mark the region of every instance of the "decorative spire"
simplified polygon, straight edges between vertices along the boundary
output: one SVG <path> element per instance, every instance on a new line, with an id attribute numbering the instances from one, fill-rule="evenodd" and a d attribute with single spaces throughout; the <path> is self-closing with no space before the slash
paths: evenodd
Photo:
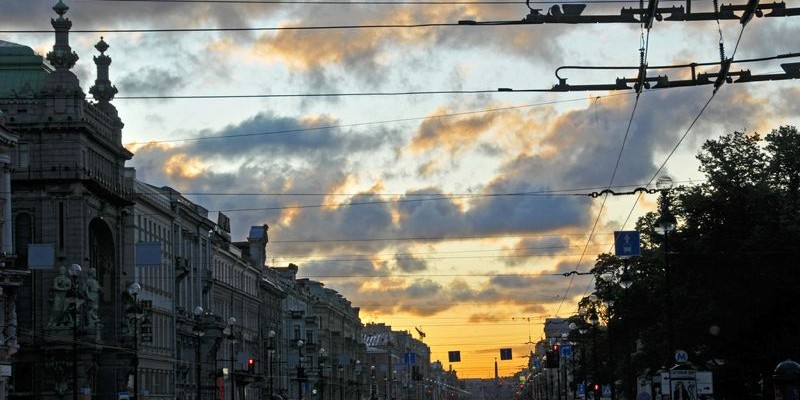
<path id="1" fill-rule="evenodd" d="M 109 67 L 112 61 L 110 57 L 104 54 L 107 49 L 108 51 L 109 45 L 101 37 L 99 42 L 94 47 L 100 52 L 100 56 L 95 56 L 94 61 L 97 67 L 97 78 L 94 85 L 89 89 L 89 93 L 101 104 L 108 104 L 118 92 L 117 88 L 111 85 L 109 77 Z"/>
<path id="2" fill-rule="evenodd" d="M 60 16 L 56 19 L 51 19 L 51 24 L 55 31 L 55 43 L 52 51 L 47 54 L 46 58 L 56 70 L 67 70 L 71 69 L 79 58 L 77 54 L 73 52 L 69 44 L 69 39 L 68 34 L 73 22 L 63 16 L 70 9 L 60 0 L 52 9 Z"/>

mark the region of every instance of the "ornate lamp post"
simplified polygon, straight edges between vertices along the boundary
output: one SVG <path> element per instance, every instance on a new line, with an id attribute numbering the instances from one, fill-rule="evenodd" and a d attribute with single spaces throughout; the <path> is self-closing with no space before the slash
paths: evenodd
<path id="1" fill-rule="evenodd" d="M 274 380 L 273 371 L 273 362 L 275 351 L 275 339 L 276 333 L 273 329 L 268 332 L 268 374 L 269 380 L 268 384 L 269 390 L 269 399 L 272 400 L 274 391 L 273 393 L 274 388 L 273 384 Z"/>
<path id="2" fill-rule="evenodd" d="M 363 375 L 362 370 L 361 361 L 359 360 L 355 360 L 355 367 L 354 369 L 356 381 L 356 393 L 357 395 L 356 400 L 362 400 L 361 397 L 361 388 Z"/>
<path id="3" fill-rule="evenodd" d="M 304 344 L 305 344 L 303 340 L 297 340 L 298 354 L 299 355 L 298 362 L 297 371 L 298 393 L 298 399 L 301 400 L 303 399 L 303 390 L 302 384 L 304 380 L 305 376 L 305 372 L 303 368 L 303 348 Z"/>
<path id="4" fill-rule="evenodd" d="M 134 282 L 128 285 L 127 290 L 132 299 L 133 303 L 132 305 L 134 312 L 133 320 L 134 324 L 132 332 L 133 346 L 134 355 L 133 356 L 133 398 L 137 400 L 139 399 L 138 394 L 139 393 L 138 386 L 138 379 L 139 357 L 138 353 L 139 319 L 139 313 L 140 307 L 138 297 L 138 295 L 141 289 L 141 284 Z"/>
<path id="5" fill-rule="evenodd" d="M 320 389 L 320 395 L 319 400 L 324 400 L 325 384 L 325 379 L 323 371 L 327 358 L 326 350 L 323 348 L 319 348 L 318 369 L 318 377 Z"/>
<path id="6" fill-rule="evenodd" d="M 235 366 L 235 347 L 237 340 L 235 329 L 237 321 L 235 317 L 232 316 L 227 319 L 228 337 L 230 344 L 230 367 L 229 376 L 231 384 L 231 395 L 230 400 L 236 400 L 236 389 Z"/>
<path id="7" fill-rule="evenodd" d="M 205 328 L 201 325 L 204 323 L 203 318 L 205 314 L 205 310 L 201 306 L 197 306 L 194 310 L 195 322 L 195 326 L 193 327 L 193 331 L 196 340 L 195 353 L 196 399 L 200 400 L 202 397 L 202 383 L 201 379 L 202 371 L 202 363 L 201 358 L 202 354 L 201 349 L 202 343 L 202 339 L 205 334 Z"/>
<path id="8" fill-rule="evenodd" d="M 79 325 L 78 303 L 79 295 L 79 291 L 78 287 L 81 268 L 80 264 L 74 263 L 68 269 L 68 273 L 70 277 L 71 285 L 71 293 L 73 300 L 71 311 L 72 313 L 72 362 L 73 400 L 77 400 L 78 398 L 77 378 L 78 372 L 78 360 L 77 337 L 77 333 Z"/>
<path id="9" fill-rule="evenodd" d="M 371 365 L 370 368 L 370 400 L 374 400 L 376 399 L 375 386 L 375 381 L 374 383 L 376 376 L 375 365 Z"/>
<path id="10" fill-rule="evenodd" d="M 600 398 L 598 391 L 599 387 L 599 373 L 598 369 L 597 346 L 597 333 L 599 329 L 599 317 L 596 308 L 593 307 L 590 312 L 588 321 L 592 326 L 593 333 L 592 337 L 593 343 L 592 342 L 593 368 L 593 390 L 595 390 L 595 398 Z M 598 298 L 596 295 L 593 294 L 589 296 L 593 304 L 597 304 Z"/>
<path id="11" fill-rule="evenodd" d="M 661 194 L 660 199 L 660 215 L 656 222 L 655 231 L 664 236 L 664 240 L 663 244 L 664 250 L 665 276 L 665 315 L 667 335 L 667 349 L 665 358 L 669 363 L 670 354 L 673 350 L 673 338 L 671 292 L 671 282 L 669 260 L 669 233 L 675 230 L 677 222 L 675 217 L 670 210 L 670 202 L 669 193 L 672 188 L 673 180 L 667 176 L 662 176 L 657 180 L 656 185 Z"/>

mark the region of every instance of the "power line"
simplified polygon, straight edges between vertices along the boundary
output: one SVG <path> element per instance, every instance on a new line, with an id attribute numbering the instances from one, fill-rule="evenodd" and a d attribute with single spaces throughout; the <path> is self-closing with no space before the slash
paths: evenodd
<path id="1" fill-rule="evenodd" d="M 402 0 L 396 1 L 362 0 L 344 1 L 346 0 L 311 0 L 307 1 L 299 0 L 72 0 L 76 2 L 141 3 L 187 3 L 230 4 L 297 4 L 320 5 L 512 5 L 535 4 L 553 4 L 552 1 L 515 1 L 509 0 L 487 1 L 461 1 L 457 0 L 449 1 L 406 1 Z M 630 3 L 635 4 L 639 2 L 638 0 L 588 0 L 586 1 L 568 1 L 563 3 L 598 4 L 621 4 Z M 686 0 L 663 0 L 663 2 L 683 2 Z"/>
<path id="2" fill-rule="evenodd" d="M 580 101 L 585 101 L 584 97 L 561 100 L 556 100 L 520 105 L 459 112 L 417 117 L 400 118 L 388 120 L 363 122 L 355 123 L 330 125 L 274 131 L 259 132 L 214 136 L 178 139 L 171 139 L 143 142 L 148 144 L 157 143 L 184 142 L 230 138 L 273 135 L 279 134 L 296 133 L 328 129 L 334 129 L 383 124 L 413 121 L 450 118 L 459 116 L 497 112 L 559 104 Z M 614 93 L 604 96 L 597 96 L 602 98 L 626 95 L 628 93 Z M 279 95 L 286 97 L 301 97 L 306 95 L 300 94 L 298 95 Z M 195 97 L 189 96 L 174 97 L 184 99 Z M 139 142 L 132 142 L 127 145 L 142 144 Z M 213 98 L 227 98 L 221 95 Z M 145 98 L 149 99 L 150 97 L 145 96 L 137 98 Z M 261 96 L 259 95 L 252 95 L 255 97 Z"/>
<path id="3" fill-rule="evenodd" d="M 76 29 L 70 30 L 70 33 L 90 33 L 94 34 L 101 33 L 176 33 L 199 32 L 237 32 L 260 31 L 293 31 L 316 30 L 359 29 L 396 29 L 419 28 L 442 27 L 455 27 L 463 25 L 458 23 L 417 23 L 415 24 L 376 24 L 354 25 L 331 25 L 309 26 L 262 27 L 243 27 L 199 28 L 148 28 L 114 29 Z M 13 34 L 52 34 L 54 30 L 40 29 L 21 30 L 15 29 L 3 29 L 0 33 Z"/>
<path id="4" fill-rule="evenodd" d="M 640 50 L 640 70 L 639 85 L 636 89 L 636 96 L 625 132 L 609 182 L 607 190 L 611 188 L 614 182 L 630 132 L 642 91 L 644 87 L 643 82 L 646 74 L 647 56 L 649 44 L 649 38 L 650 28 L 648 25 L 647 32 L 647 39 Z M 575 267 L 576 274 L 571 276 L 568 285 L 556 311 L 556 315 L 558 315 L 571 289 L 575 278 L 580 270 L 580 266 L 593 237 L 605 206 L 608 196 L 607 192 L 603 199 L 582 253 Z"/>

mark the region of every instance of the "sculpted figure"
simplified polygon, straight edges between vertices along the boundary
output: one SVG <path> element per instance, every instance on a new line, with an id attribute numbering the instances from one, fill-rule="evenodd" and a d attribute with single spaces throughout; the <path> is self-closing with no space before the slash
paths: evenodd
<path id="1" fill-rule="evenodd" d="M 48 323 L 48 328 L 71 326 L 73 322 L 68 310 L 67 294 L 72 288 L 72 283 L 65 266 L 59 266 L 59 273 L 54 279 L 51 291 L 53 298 L 53 306 L 51 312 L 50 319 Z"/>
<path id="2" fill-rule="evenodd" d="M 103 328 L 98 314 L 99 304 L 99 300 L 102 288 L 96 278 L 96 270 L 93 268 L 89 268 L 86 280 L 84 284 L 82 294 L 86 302 L 86 327 L 92 329 Z"/>

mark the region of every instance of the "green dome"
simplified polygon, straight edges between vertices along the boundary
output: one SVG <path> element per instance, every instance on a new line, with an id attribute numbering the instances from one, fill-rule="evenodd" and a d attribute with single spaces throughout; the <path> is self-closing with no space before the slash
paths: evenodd
<path id="1" fill-rule="evenodd" d="M 0 41 L 0 56 L 31 56 L 35 55 L 33 49 L 27 46 L 1 40 Z"/>

